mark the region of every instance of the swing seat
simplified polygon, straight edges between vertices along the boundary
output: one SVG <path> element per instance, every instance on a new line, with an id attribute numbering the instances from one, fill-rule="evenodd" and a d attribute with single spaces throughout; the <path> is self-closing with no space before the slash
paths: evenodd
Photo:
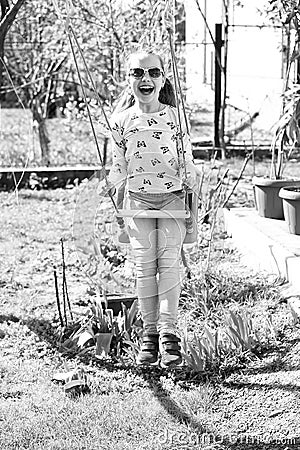
<path id="1" fill-rule="evenodd" d="M 184 219 L 188 219 L 191 217 L 192 220 L 193 230 L 191 233 L 187 233 L 184 239 L 183 244 L 191 244 L 197 241 L 197 236 L 198 208 L 199 202 L 198 195 L 193 192 L 187 192 L 187 198 L 188 210 L 139 210 L 121 209 L 115 214 L 116 218 L 127 218 L 136 217 L 140 219 L 147 218 L 161 218 Z M 120 244 L 129 244 L 130 242 L 128 234 L 125 230 L 121 230 L 118 239 Z"/>
<path id="2" fill-rule="evenodd" d="M 185 210 L 138 210 L 120 209 L 115 215 L 117 219 L 126 217 L 128 218 L 132 217 L 136 217 L 140 219 L 147 218 L 170 218 L 175 219 L 179 218 L 181 219 L 185 219 L 190 217 L 190 213 Z M 129 244 L 130 242 L 128 234 L 125 230 L 122 230 L 118 237 L 119 243 L 124 244 Z"/>
<path id="3" fill-rule="evenodd" d="M 191 214 L 187 211 L 183 210 L 137 210 L 121 209 L 116 215 L 117 218 L 122 217 L 136 217 L 140 219 L 141 218 L 170 218 L 174 219 L 179 218 L 189 218 Z"/>

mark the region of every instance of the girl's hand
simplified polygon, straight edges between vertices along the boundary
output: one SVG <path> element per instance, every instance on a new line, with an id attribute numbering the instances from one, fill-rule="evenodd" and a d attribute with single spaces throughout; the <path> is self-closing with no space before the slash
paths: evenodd
<path id="1" fill-rule="evenodd" d="M 199 186 L 199 177 L 197 169 L 193 166 L 188 169 L 186 179 L 185 179 L 183 184 L 188 188 L 194 191 L 195 190 L 197 190 Z"/>
<path id="2" fill-rule="evenodd" d="M 115 187 L 112 183 L 108 182 L 108 183 L 103 186 L 103 187 L 98 190 L 98 195 L 102 197 L 114 196 L 116 192 L 116 188 Z"/>
<path id="3" fill-rule="evenodd" d="M 116 193 L 116 187 L 113 185 L 108 186 L 110 187 L 106 187 L 107 192 L 107 196 L 114 196 Z"/>
<path id="4" fill-rule="evenodd" d="M 184 182 L 183 183 L 184 186 L 193 191 L 197 190 L 199 184 L 196 177 L 188 176 Z"/>

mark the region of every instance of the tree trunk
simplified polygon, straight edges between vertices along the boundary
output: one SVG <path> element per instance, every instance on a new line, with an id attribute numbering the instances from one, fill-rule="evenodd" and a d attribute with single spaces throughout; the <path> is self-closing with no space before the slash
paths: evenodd
<path id="1" fill-rule="evenodd" d="M 38 123 L 38 127 L 39 137 L 41 149 L 42 161 L 41 161 L 43 165 L 48 166 L 50 165 L 50 149 L 49 145 L 50 141 L 48 134 L 46 123 L 46 120 L 42 118 L 43 119 L 39 122 Z"/>
<path id="2" fill-rule="evenodd" d="M 36 121 L 38 125 L 38 132 L 41 151 L 41 161 L 42 165 L 47 166 L 51 165 L 50 164 L 50 147 L 49 145 L 50 141 L 47 129 L 46 123 L 46 119 L 39 112 L 37 106 L 34 106 L 32 113 L 33 113 L 33 117 L 34 121 Z"/>

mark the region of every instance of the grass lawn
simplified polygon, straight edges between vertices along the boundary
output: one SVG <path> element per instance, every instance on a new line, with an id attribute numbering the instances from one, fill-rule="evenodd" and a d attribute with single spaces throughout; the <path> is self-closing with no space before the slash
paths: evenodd
<path id="1" fill-rule="evenodd" d="M 2 167 L 38 167 L 41 163 L 41 151 L 37 131 L 33 122 L 31 112 L 26 109 L 0 109 L 0 159 Z M 80 120 L 69 117 L 48 119 L 46 123 L 50 141 L 50 166 L 77 165 L 98 165 L 98 158 L 90 126 L 87 120 Z M 191 125 L 191 138 L 198 138 L 202 141 L 212 141 L 214 126 L 213 122 L 214 116 L 212 105 L 201 105 L 189 114 L 189 118 Z M 252 132 L 248 127 L 231 142 L 243 146 L 244 142 L 249 142 L 253 140 L 255 145 L 271 142 L 272 134 L 269 130 L 261 130 L 254 121 Z M 103 145 L 102 127 L 94 121 L 95 128 L 101 149 Z M 241 120 L 248 117 L 244 115 L 241 117 L 236 117 L 231 127 L 240 125 Z M 238 113 L 228 112 L 232 120 Z M 108 148 L 108 156 L 110 152 Z"/>
<path id="2" fill-rule="evenodd" d="M 41 164 L 41 153 L 38 135 L 36 128 L 32 120 L 32 115 L 29 110 L 17 109 L 0 109 L 0 159 L 2 167 L 39 167 Z M 74 166 L 83 164 L 88 165 L 98 165 L 98 158 L 89 123 L 85 121 L 55 118 L 46 120 L 50 143 L 51 166 L 60 166 L 67 165 Z M 98 127 L 94 124 L 101 149 L 103 144 L 103 139 Z"/>
<path id="3" fill-rule="evenodd" d="M 187 254 L 193 277 L 183 283 L 183 294 L 180 306 L 180 324 L 182 328 L 186 326 L 189 333 L 201 333 L 204 325 L 212 326 L 217 321 L 222 308 L 247 309 L 261 337 L 260 346 L 253 351 L 243 351 L 218 359 L 202 373 L 195 373 L 185 366 L 176 370 L 138 368 L 129 360 L 117 361 L 112 358 L 97 359 L 86 356 L 66 356 L 59 351 L 56 331 L 58 324 L 52 266 L 56 265 L 61 278 L 61 237 L 65 242 L 68 288 L 73 307 L 77 310 L 88 295 L 89 283 L 74 245 L 73 230 L 75 208 L 82 189 L 81 185 L 68 190 L 42 191 L 21 190 L 18 194 L 1 192 L 0 241 L 0 448 L 4 450 L 23 449 L 37 450 L 130 449 L 158 450 L 191 449 L 273 449 L 296 449 L 300 447 L 300 431 L 299 420 L 300 330 L 280 293 L 281 280 L 254 273 L 240 266 L 238 253 L 233 249 L 228 238 L 217 227 L 208 273 L 203 273 L 208 250 L 207 229 L 201 230 L 199 245 Z M 66 364 L 71 368 L 82 367 L 89 378 L 90 390 L 88 394 L 75 397 L 65 394 L 63 385 L 53 381 L 54 374 L 65 370 Z M 240 186 L 231 200 L 232 204 L 253 204 L 251 181 L 252 169 L 250 164 Z M 230 183 L 235 180 L 242 160 L 226 162 L 231 168 Z M 272 322 L 272 328 L 265 327 L 269 318 Z M 210 307 L 204 315 L 203 310 L 205 305 Z"/>

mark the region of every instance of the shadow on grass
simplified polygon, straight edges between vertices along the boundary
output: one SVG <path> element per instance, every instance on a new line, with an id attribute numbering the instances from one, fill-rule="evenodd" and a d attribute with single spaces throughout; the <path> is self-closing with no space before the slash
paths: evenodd
<path id="1" fill-rule="evenodd" d="M 8 322 L 12 322 L 16 323 L 20 321 L 21 319 L 18 317 L 12 314 L 6 315 L 4 315 L 0 314 L 0 323 Z"/>
<path id="2" fill-rule="evenodd" d="M 164 444 L 169 448 L 173 445 L 179 445 L 179 448 L 187 448 L 186 443 L 190 449 L 209 448 L 217 448 L 221 450 L 229 449 L 234 450 L 294 450 L 299 447 L 300 441 L 288 441 L 288 439 L 280 441 L 260 442 L 258 437 L 243 435 L 219 435 L 202 424 L 198 421 L 190 414 L 180 407 L 176 401 L 172 399 L 168 391 L 163 386 L 161 378 L 169 372 L 167 369 L 162 369 L 154 367 L 148 368 L 138 367 L 132 363 L 125 364 L 118 361 L 108 360 L 100 360 L 90 355 L 77 356 L 79 355 L 66 354 L 62 356 L 69 360 L 73 358 L 80 359 L 83 364 L 91 364 L 91 358 L 95 366 L 102 368 L 110 372 L 125 371 L 141 377 L 147 384 L 149 388 L 162 406 L 169 415 L 179 423 L 187 427 L 187 431 L 185 435 L 179 429 L 177 434 L 170 430 L 166 430 L 165 442 L 158 444 L 162 450 Z M 54 324 L 48 320 L 44 319 L 30 318 L 25 321 L 13 315 L 0 316 L 0 323 L 4 321 L 12 321 L 16 322 L 21 321 L 28 326 L 29 329 L 36 334 L 52 348 L 59 351 L 58 334 L 59 336 L 59 324 Z M 199 374 L 195 376 L 189 369 L 182 368 L 173 370 L 175 382 L 182 381 L 187 390 L 197 385 L 205 384 L 209 380 L 214 383 L 214 374 Z M 249 383 L 235 382 L 227 383 L 223 380 L 223 385 L 232 388 L 241 388 L 245 385 L 254 388 L 264 388 L 264 385 Z M 268 387 L 287 390 L 293 390 L 296 388 L 288 384 L 284 386 L 275 384 Z M 197 444 L 194 445 L 190 439 L 191 435 Z M 200 447 L 205 444 L 209 447 Z"/>
<path id="3" fill-rule="evenodd" d="M 295 385 L 291 383 L 285 384 L 284 385 L 277 382 L 273 382 L 272 384 L 267 384 L 255 382 L 239 381 L 227 381 L 229 382 L 224 381 L 222 384 L 226 387 L 233 389 L 241 389 L 245 387 L 249 389 L 257 390 L 258 389 L 279 389 L 285 391 L 295 392 L 299 392 L 299 386 Z"/>
<path id="4" fill-rule="evenodd" d="M 46 319 L 38 319 L 34 317 L 32 318 L 28 318 L 24 320 L 22 318 L 22 322 L 33 332 L 41 339 L 45 341 L 51 349 L 59 350 L 59 345 L 58 341 L 59 333 L 59 324 L 54 324 L 50 321 Z"/>

